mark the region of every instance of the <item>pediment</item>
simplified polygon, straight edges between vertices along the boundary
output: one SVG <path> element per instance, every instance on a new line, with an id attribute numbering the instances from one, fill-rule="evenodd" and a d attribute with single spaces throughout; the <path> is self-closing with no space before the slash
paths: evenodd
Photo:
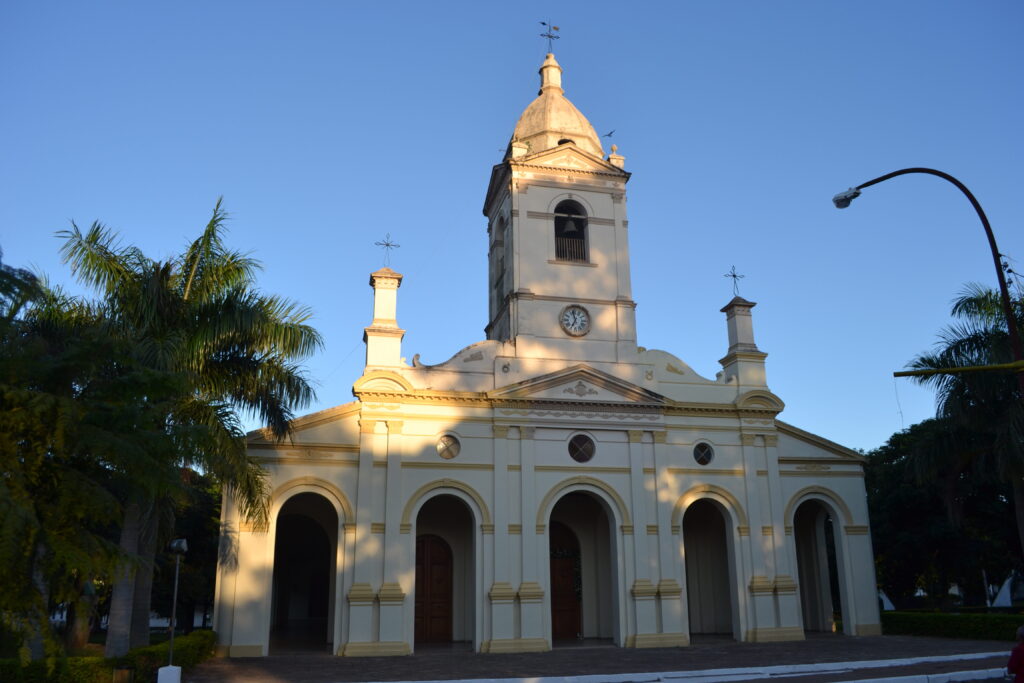
<path id="1" fill-rule="evenodd" d="M 580 364 L 557 372 L 533 378 L 489 392 L 488 397 L 495 399 L 552 401 L 558 401 L 616 403 L 627 403 L 647 405 L 663 405 L 667 400 L 659 394 L 588 366 Z"/>
<path id="2" fill-rule="evenodd" d="M 560 169 L 606 173 L 610 172 L 619 175 L 625 175 L 624 171 L 601 158 L 590 154 L 573 145 L 564 145 L 518 160 L 522 163 L 537 166 L 542 166 Z"/>

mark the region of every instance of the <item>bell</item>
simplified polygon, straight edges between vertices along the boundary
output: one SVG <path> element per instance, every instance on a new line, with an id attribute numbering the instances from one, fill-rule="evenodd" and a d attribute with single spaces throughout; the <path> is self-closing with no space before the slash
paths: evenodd
<path id="1" fill-rule="evenodd" d="M 567 219 L 563 232 L 563 234 L 574 233 L 578 231 L 578 229 L 572 219 Z"/>

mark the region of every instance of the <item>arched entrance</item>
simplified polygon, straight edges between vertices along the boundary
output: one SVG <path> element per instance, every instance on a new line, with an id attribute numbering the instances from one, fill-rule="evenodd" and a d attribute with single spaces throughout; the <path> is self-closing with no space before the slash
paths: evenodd
<path id="1" fill-rule="evenodd" d="M 612 587 L 616 572 L 615 554 L 610 518 L 601 502 L 589 493 L 577 491 L 563 496 L 553 507 L 549 524 L 549 566 L 552 639 L 554 645 L 582 639 L 611 639 L 615 636 L 616 606 Z"/>
<path id="2" fill-rule="evenodd" d="M 271 607 L 270 654 L 279 654 L 286 651 L 317 651 L 330 652 L 331 622 L 334 612 L 334 590 L 335 564 L 338 535 L 338 517 L 333 506 L 322 495 L 307 492 L 297 494 L 286 501 L 279 512 L 276 525 Z"/>
<path id="3" fill-rule="evenodd" d="M 836 622 L 843 623 L 839 567 L 833 513 L 821 500 L 805 500 L 798 506 L 794 514 L 793 523 L 801 604 L 804 629 L 808 631 L 829 632 L 839 630 Z"/>
<path id="4" fill-rule="evenodd" d="M 686 577 L 686 596 L 688 608 L 690 634 L 726 634 L 735 635 L 736 602 L 733 598 L 736 573 L 728 533 L 727 514 L 717 503 L 709 499 L 700 499 L 687 508 L 683 518 L 683 536 Z"/>
<path id="5" fill-rule="evenodd" d="M 452 495 L 439 495 L 424 503 L 416 518 L 416 540 L 414 636 L 416 645 L 435 643 L 472 642 L 475 628 L 475 556 L 472 512 L 463 501 Z"/>

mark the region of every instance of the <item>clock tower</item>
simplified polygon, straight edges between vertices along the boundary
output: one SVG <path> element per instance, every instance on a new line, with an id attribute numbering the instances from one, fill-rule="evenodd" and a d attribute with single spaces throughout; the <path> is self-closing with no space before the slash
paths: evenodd
<path id="1" fill-rule="evenodd" d="M 489 323 L 486 328 L 487 339 L 514 342 L 517 357 L 554 358 L 600 362 L 618 362 L 636 358 L 635 304 L 631 294 L 625 187 L 630 175 L 623 168 L 625 158 L 617 154 L 615 145 L 607 157 L 593 126 L 563 94 L 562 69 L 550 53 L 540 68 L 540 92 L 519 118 L 502 162 L 493 168 L 482 213 L 488 217 L 489 249 Z"/>

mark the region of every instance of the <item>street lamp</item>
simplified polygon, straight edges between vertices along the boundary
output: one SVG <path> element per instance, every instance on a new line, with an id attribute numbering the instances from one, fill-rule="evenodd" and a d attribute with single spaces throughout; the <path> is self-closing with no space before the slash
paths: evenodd
<path id="1" fill-rule="evenodd" d="M 181 668 L 173 666 L 173 656 L 175 625 L 180 563 L 182 556 L 188 552 L 187 540 L 182 538 L 172 540 L 167 549 L 176 556 L 174 584 L 170 622 L 169 661 L 167 667 L 162 667 L 158 672 L 158 683 L 180 683 Z"/>
<path id="2" fill-rule="evenodd" d="M 976 211 L 986 233 L 996 270 L 999 285 L 1002 306 L 1007 325 L 1014 362 L 997 366 L 986 366 L 970 369 L 975 370 L 1011 369 L 1016 372 L 1021 393 L 1024 394 L 1024 353 L 1014 317 L 999 251 L 989 222 L 979 202 L 963 183 L 949 174 L 931 168 L 915 167 L 895 171 L 871 180 L 837 194 L 832 198 L 836 208 L 840 209 L 849 207 L 850 203 L 861 194 L 861 190 L 898 176 L 915 173 L 933 175 L 944 179 L 956 186 L 968 199 Z M 931 373 L 926 370 L 894 373 L 901 376 Z M 956 372 L 956 368 L 949 371 Z"/>

